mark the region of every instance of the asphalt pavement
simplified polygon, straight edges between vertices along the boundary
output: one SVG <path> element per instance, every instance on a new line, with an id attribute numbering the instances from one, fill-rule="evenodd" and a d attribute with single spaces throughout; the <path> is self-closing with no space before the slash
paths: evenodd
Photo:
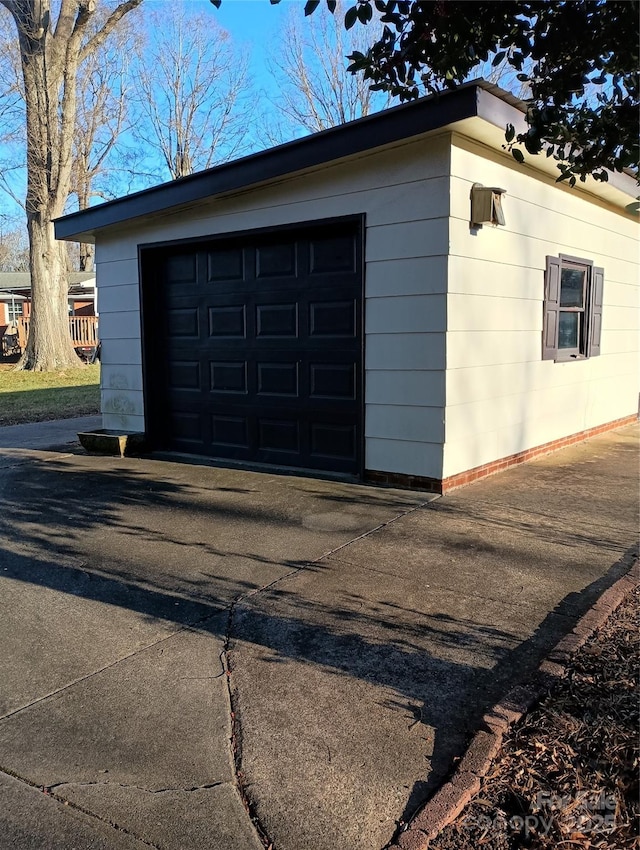
<path id="1" fill-rule="evenodd" d="M 486 711 L 506 690 L 526 678 L 579 617 L 628 567 L 638 529 L 638 428 L 628 427 L 515 468 L 440 498 L 420 493 L 151 458 L 119 458 L 87 455 L 73 440 L 100 420 L 0 428 L 0 824 L 0 848 L 19 850 L 151 847 L 172 850 L 257 850 L 272 841 L 275 850 L 380 850 L 450 770 Z"/>

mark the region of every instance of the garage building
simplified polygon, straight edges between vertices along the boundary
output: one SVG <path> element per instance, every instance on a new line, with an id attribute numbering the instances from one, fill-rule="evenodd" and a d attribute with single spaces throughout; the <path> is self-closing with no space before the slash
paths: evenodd
<path id="1" fill-rule="evenodd" d="M 558 184 L 553 161 L 532 156 L 521 166 L 503 149 L 505 125 L 523 126 L 524 104 L 495 86 L 479 80 L 437 97 L 426 98 L 58 219 L 57 238 L 95 243 L 102 349 L 102 408 L 104 428 L 145 433 L 152 448 L 207 456 L 228 461 L 326 472 L 441 492 L 533 456 L 636 419 L 638 410 L 639 246 L 634 177 L 611 173 L 608 183 Z"/>

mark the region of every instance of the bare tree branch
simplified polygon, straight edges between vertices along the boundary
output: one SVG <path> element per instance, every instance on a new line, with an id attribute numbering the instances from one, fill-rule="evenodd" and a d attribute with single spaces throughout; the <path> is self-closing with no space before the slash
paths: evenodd
<path id="1" fill-rule="evenodd" d="M 121 3 L 109 16 L 103 26 L 87 43 L 80 53 L 79 57 L 80 63 L 91 53 L 97 50 L 113 30 L 118 22 L 129 12 L 141 5 L 144 0 L 127 0 L 127 2 Z"/>
<path id="2" fill-rule="evenodd" d="M 140 92 L 139 106 L 142 117 L 137 133 L 160 154 L 171 178 L 178 178 L 217 162 L 227 160 L 237 153 L 248 133 L 246 116 L 240 108 L 241 100 L 248 90 L 247 61 L 232 45 L 229 35 L 215 24 L 209 16 L 201 13 L 185 16 L 184 7 L 163 8 L 160 19 L 153 12 L 148 16 L 155 35 L 153 42 L 141 46 L 137 54 L 136 76 Z"/>
<path id="3" fill-rule="evenodd" d="M 324 8 L 310 18 L 303 19 L 301 9 L 293 4 L 279 40 L 274 44 L 269 56 L 269 66 L 279 87 L 279 96 L 271 101 L 288 125 L 288 133 L 282 126 L 267 118 L 267 135 L 270 142 L 283 141 L 300 131 L 315 132 L 361 117 L 389 106 L 391 98 L 371 91 L 368 83 L 359 76 L 348 73 L 346 69 L 349 63 L 347 55 L 357 50 L 365 49 L 370 39 L 376 35 L 375 22 L 368 28 L 360 28 L 345 32 L 343 24 L 345 7 L 340 1 L 333 16 Z"/>
<path id="4" fill-rule="evenodd" d="M 103 190 L 95 188 L 97 179 L 106 175 L 109 170 L 107 160 L 115 149 L 121 134 L 128 121 L 128 110 L 131 81 L 129 71 L 129 58 L 137 39 L 137 29 L 120 25 L 116 26 L 109 39 L 85 59 L 79 69 L 77 80 L 78 93 L 76 115 L 76 126 L 73 141 L 73 152 L 71 182 L 71 192 L 76 196 L 79 209 L 87 209 L 93 197 L 101 197 L 105 194 Z M 93 246 L 82 244 L 79 253 L 80 271 L 91 271 L 93 259 Z M 103 18 L 99 11 L 90 25 L 94 32 L 101 28 Z"/>

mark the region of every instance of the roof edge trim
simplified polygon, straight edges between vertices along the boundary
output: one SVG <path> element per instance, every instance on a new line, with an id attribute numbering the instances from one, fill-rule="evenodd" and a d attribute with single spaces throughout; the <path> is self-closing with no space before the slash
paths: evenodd
<path id="1" fill-rule="evenodd" d="M 73 240 L 78 235 L 123 223 L 130 220 L 247 187 L 410 138 L 477 115 L 478 111 L 477 84 L 473 83 L 456 89 L 396 107 L 218 166 L 56 219 L 54 223 L 56 238 Z"/>

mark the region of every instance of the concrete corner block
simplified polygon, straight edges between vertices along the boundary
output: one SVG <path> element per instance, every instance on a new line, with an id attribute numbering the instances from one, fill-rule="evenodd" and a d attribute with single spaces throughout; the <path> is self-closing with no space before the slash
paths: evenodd
<path id="1" fill-rule="evenodd" d="M 517 686 L 509 691 L 506 695 L 491 711 L 491 715 L 503 720 L 506 724 L 505 731 L 522 717 L 540 696 L 540 689 L 532 685 L 528 686 Z"/>
<path id="2" fill-rule="evenodd" d="M 584 639 L 574 631 L 562 638 L 559 642 L 549 654 L 549 659 L 560 663 L 568 661 L 579 649 L 584 641 Z"/>
<path id="3" fill-rule="evenodd" d="M 592 635 L 596 631 L 604 625 L 611 614 L 622 600 L 625 595 L 621 595 L 619 600 L 615 600 L 616 604 L 598 608 L 595 607 L 585 614 L 575 627 L 571 636 L 573 640 L 570 645 L 570 649 L 572 653 L 577 652 Z M 610 598 L 609 602 L 614 602 L 614 598 Z"/>
<path id="4" fill-rule="evenodd" d="M 545 659 L 538 668 L 540 683 L 545 689 L 552 685 L 557 681 L 563 679 L 566 675 L 566 669 L 564 665 L 556 663 L 550 660 Z"/>
<path id="5" fill-rule="evenodd" d="M 121 431 L 103 428 L 90 432 L 78 432 L 78 438 L 81 445 L 90 453 L 124 457 L 134 455 L 142 452 L 146 449 L 145 434 L 140 432 Z"/>
<path id="6" fill-rule="evenodd" d="M 440 831 L 457 817 L 467 804 L 478 792 L 481 786 L 480 779 L 472 773 L 467 772 L 463 773 L 457 772 L 451 781 L 444 784 L 416 817 L 411 825 L 411 830 L 419 830 L 431 841 Z"/>
<path id="7" fill-rule="evenodd" d="M 490 732 L 498 734 L 501 736 L 505 734 L 509 729 L 510 723 L 506 716 L 502 712 L 498 712 L 499 706 L 495 706 L 482 717 L 482 725 L 486 727 Z"/>
<path id="8" fill-rule="evenodd" d="M 460 762 L 458 769 L 461 774 L 468 773 L 483 778 L 500 749 L 502 742 L 502 733 L 495 731 L 489 732 L 479 731 L 474 736 L 465 755 Z"/>
<path id="9" fill-rule="evenodd" d="M 425 834 L 419 831 L 410 828 L 399 836 L 397 842 L 389 846 L 388 850 L 428 850 L 429 840 Z"/>
<path id="10" fill-rule="evenodd" d="M 467 770 L 460 769 L 450 781 L 456 791 L 456 805 L 460 811 L 479 793 L 482 784 L 481 777 Z"/>
<path id="11" fill-rule="evenodd" d="M 547 660 L 555 664 L 562 666 L 567 665 L 571 657 L 571 653 L 559 644 L 547 655 Z"/>

